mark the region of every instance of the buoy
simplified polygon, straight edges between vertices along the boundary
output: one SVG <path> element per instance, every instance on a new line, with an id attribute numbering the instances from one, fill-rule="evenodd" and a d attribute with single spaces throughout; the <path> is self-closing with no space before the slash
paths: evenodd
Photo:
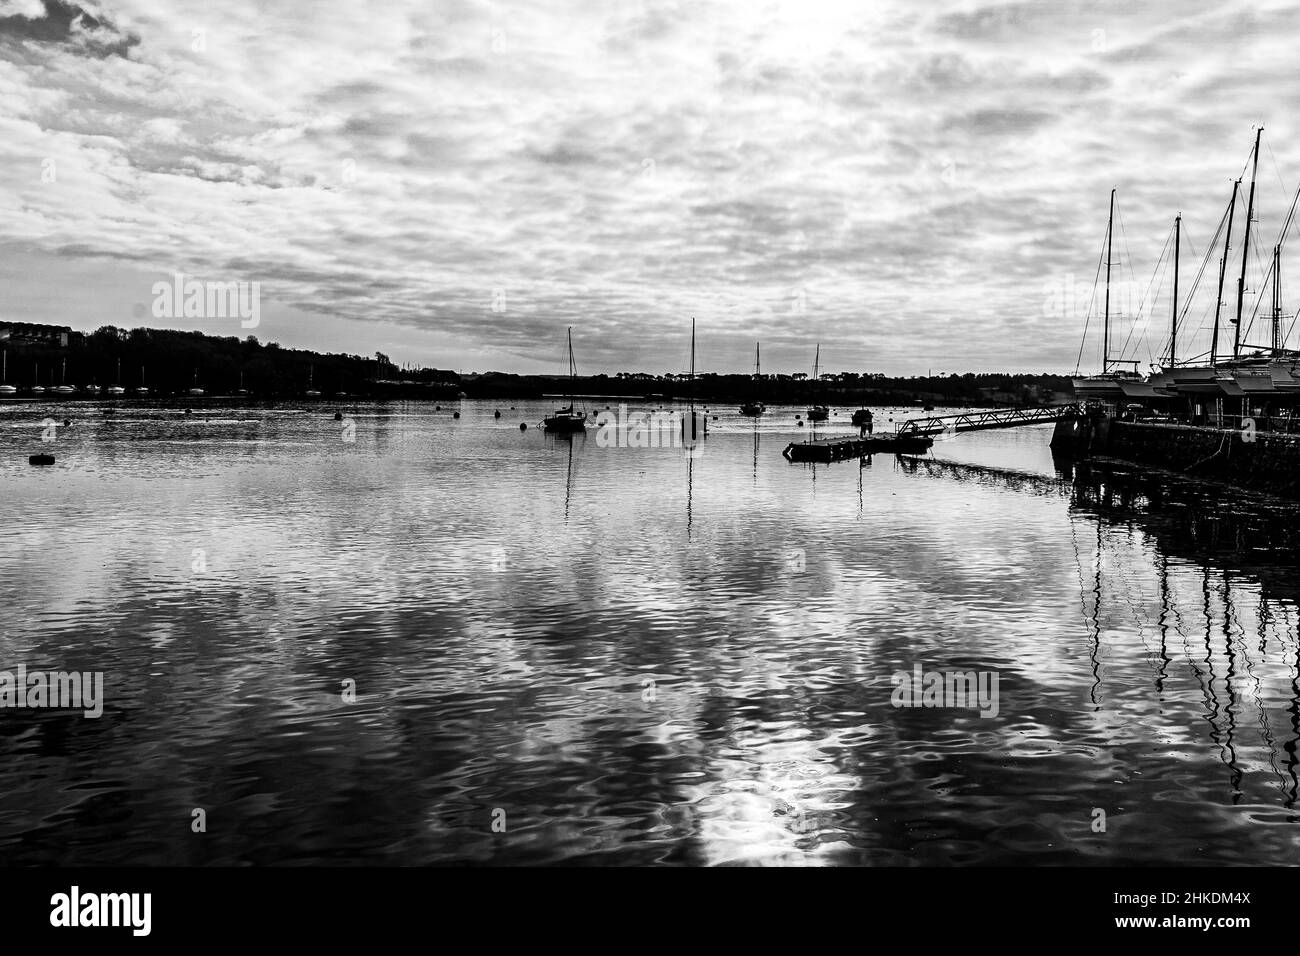
<path id="1" fill-rule="evenodd" d="M 496 412 L 495 410 L 494 416 L 497 420 L 501 418 L 501 413 L 498 409 Z"/>
<path id="2" fill-rule="evenodd" d="M 69 419 L 65 419 L 63 422 L 64 427 L 69 427 L 71 426 L 71 422 Z"/>
<path id="3" fill-rule="evenodd" d="M 341 412 L 336 412 L 334 418 L 335 421 L 341 421 L 343 417 Z"/>
<path id="4" fill-rule="evenodd" d="M 796 417 L 796 419 L 797 421 L 801 419 L 801 415 L 797 414 Z"/>
<path id="5" fill-rule="evenodd" d="M 54 456 L 44 453 L 30 456 L 29 457 L 29 464 L 37 466 L 53 465 L 56 462 Z"/>
<path id="6" fill-rule="evenodd" d="M 797 423 L 798 427 L 804 427 L 804 422 L 800 419 Z"/>
<path id="7" fill-rule="evenodd" d="M 718 416 L 714 415 L 713 418 L 713 420 L 718 420 Z"/>
<path id="8" fill-rule="evenodd" d="M 510 406 L 510 410 L 515 410 L 515 406 Z"/>
<path id="9" fill-rule="evenodd" d="M 521 422 L 519 426 L 520 431 L 526 431 L 528 427 L 526 423 Z"/>
<path id="10" fill-rule="evenodd" d="M 188 415 L 192 414 L 192 410 L 190 408 L 186 408 L 185 410 L 185 414 Z"/>
<path id="11" fill-rule="evenodd" d="M 460 418 L 460 414 L 458 411 L 453 413 L 453 417 L 454 419 L 458 419 Z"/>
<path id="12" fill-rule="evenodd" d="M 441 406 L 439 405 L 435 405 L 435 411 L 439 411 L 441 410 Z"/>

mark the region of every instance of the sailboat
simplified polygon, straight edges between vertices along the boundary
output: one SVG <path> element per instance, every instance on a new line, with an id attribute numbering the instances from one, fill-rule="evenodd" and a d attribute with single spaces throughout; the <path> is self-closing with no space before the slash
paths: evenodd
<path id="1" fill-rule="evenodd" d="M 766 412 L 766 405 L 756 398 L 741 405 L 738 412 L 742 415 L 752 417 L 760 416 Z M 757 390 L 761 375 L 759 343 L 756 342 L 756 358 L 754 378 L 755 388 Z"/>
<path id="2" fill-rule="evenodd" d="M 822 404 L 814 404 L 807 409 L 807 420 L 811 422 L 826 421 L 829 417 L 829 407 Z M 818 342 L 813 370 L 813 388 L 817 388 L 820 381 L 819 372 L 820 347 Z"/>
<path id="3" fill-rule="evenodd" d="M 106 392 L 110 395 L 119 396 L 125 394 L 125 389 L 120 385 L 121 377 L 121 362 L 120 355 L 117 359 L 116 370 L 115 384 L 107 388 Z"/>
<path id="4" fill-rule="evenodd" d="M 567 433 L 585 432 L 586 412 L 575 412 L 573 392 L 576 375 L 576 366 L 573 355 L 571 331 L 571 326 L 568 330 L 569 398 L 569 405 L 555 411 L 553 415 L 544 419 L 543 426 L 546 432 Z"/>
<path id="5" fill-rule="evenodd" d="M 246 396 L 248 393 L 244 386 L 244 373 L 242 369 L 240 372 L 240 386 L 236 393 L 239 396 Z"/>
<path id="6" fill-rule="evenodd" d="M 690 365 L 688 395 L 688 413 L 686 418 L 682 420 L 682 437 L 685 447 L 689 450 L 694 448 L 697 442 L 707 431 L 707 416 L 705 416 L 704 426 L 701 431 L 698 421 L 698 417 L 695 408 L 695 318 L 692 316 Z"/>
<path id="7" fill-rule="evenodd" d="M 1110 295 L 1115 195 L 1116 190 L 1112 188 L 1110 196 L 1110 208 L 1106 237 L 1106 282 L 1103 327 L 1102 367 L 1100 374 L 1073 378 L 1074 393 L 1080 398 L 1117 403 L 1126 398 L 1151 398 L 1157 395 L 1155 388 L 1143 380 L 1137 370 L 1138 360 L 1113 359 L 1110 355 Z M 1121 365 L 1133 365 L 1133 370 L 1122 370 L 1114 368 Z"/>
<path id="8" fill-rule="evenodd" d="M 1219 263 L 1217 291 L 1212 335 L 1209 353 L 1179 364 L 1176 351 L 1177 313 L 1171 330 L 1168 363 L 1154 373 L 1148 381 L 1179 394 L 1217 399 L 1228 397 L 1243 399 L 1243 414 L 1249 397 L 1264 398 L 1300 392 L 1300 352 L 1285 349 L 1281 333 L 1280 272 L 1280 244 L 1273 249 L 1272 272 L 1265 275 L 1264 281 L 1273 285 L 1272 337 L 1268 346 L 1250 346 L 1241 341 L 1245 331 L 1242 326 L 1247 270 L 1251 252 L 1252 226 L 1257 217 L 1255 202 L 1257 173 L 1262 127 L 1256 133 L 1249 163 L 1251 173 L 1243 232 L 1241 268 L 1237 283 L 1235 316 L 1227 319 L 1234 327 L 1232 357 L 1221 357 L 1219 345 L 1224 300 L 1223 296 L 1237 200 L 1243 192 L 1240 177 L 1234 182 L 1230 201 L 1224 215 L 1224 251 Z"/>
<path id="9" fill-rule="evenodd" d="M 320 397 L 321 393 L 319 390 L 315 390 L 313 386 L 314 376 L 314 364 L 309 367 L 309 385 L 308 389 L 305 393 L 306 397 L 313 398 Z"/>
<path id="10" fill-rule="evenodd" d="M 144 385 L 145 375 L 145 368 L 142 364 L 141 369 L 141 385 L 134 390 L 135 394 L 142 397 L 149 395 L 149 389 Z"/>
<path id="11" fill-rule="evenodd" d="M 202 396 L 205 394 L 204 390 L 197 385 L 197 367 L 194 371 L 194 387 L 188 390 L 188 394 L 192 396 Z"/>
<path id="12" fill-rule="evenodd" d="M 44 394 L 45 388 L 39 384 L 39 364 L 37 361 L 34 365 L 34 383 L 30 393 L 39 395 Z"/>
<path id="13" fill-rule="evenodd" d="M 2 360 L 3 369 L 0 373 L 0 395 L 11 395 L 17 393 L 17 387 L 7 384 L 7 349 L 3 353 L 3 362 Z"/>
<path id="14" fill-rule="evenodd" d="M 61 366 L 61 384 L 53 389 L 56 394 L 66 395 L 75 393 L 75 388 L 66 384 L 66 359 L 63 359 Z"/>

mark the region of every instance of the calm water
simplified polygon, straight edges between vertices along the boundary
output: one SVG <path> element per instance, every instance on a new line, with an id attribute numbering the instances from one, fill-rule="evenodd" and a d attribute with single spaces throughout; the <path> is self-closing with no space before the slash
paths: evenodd
<path id="1" fill-rule="evenodd" d="M 1293 863 L 1300 859 L 1296 753 L 1300 730 L 1295 513 L 1278 505 L 1119 474 L 1057 476 L 1044 427 L 974 434 L 936 444 L 933 460 L 791 465 L 779 453 L 796 436 L 792 409 L 777 410 L 759 425 L 723 412 L 698 458 L 663 448 L 600 448 L 594 435 L 558 441 L 534 427 L 550 405 L 460 402 L 461 419 L 416 403 L 352 407 L 354 441 L 345 441 L 333 407 L 140 406 L 0 406 L 0 668 L 103 670 L 106 704 L 98 721 L 67 712 L 0 711 L 0 859 L 9 864 L 476 863 L 890 864 Z M 891 706 L 893 672 L 936 669 L 998 672 L 999 712 Z M 40 443 L 41 418 L 72 419 L 50 446 Z M 59 458 L 54 468 L 30 468 L 26 455 L 48 449 Z M 190 832 L 193 809 L 207 811 L 207 833 Z M 1106 832 L 1093 832 L 1094 807 L 1106 811 Z"/>

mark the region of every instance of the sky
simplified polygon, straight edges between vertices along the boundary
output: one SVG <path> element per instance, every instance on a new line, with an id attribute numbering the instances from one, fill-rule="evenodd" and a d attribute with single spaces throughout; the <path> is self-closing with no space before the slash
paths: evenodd
<path id="1" fill-rule="evenodd" d="M 1078 362 L 1096 371 L 1099 319 L 1087 317 L 1114 187 L 1118 195 L 1112 259 L 1115 351 L 1145 362 L 1159 356 L 1171 306 L 1167 243 L 1175 214 L 1183 214 L 1181 289 L 1186 296 L 1262 124 L 1255 231 L 1268 260 L 1298 177 L 1300 5 L 1209 2 L 821 2 L 817 0 L 476 2 L 472 0 L 301 4 L 254 2 L 0 0 L 0 320 L 192 329 L 464 371 L 563 372 L 570 325 L 579 372 L 682 371 L 689 361 L 690 318 L 696 318 L 700 369 L 748 371 L 761 339 L 764 372 L 809 371 L 819 342 L 823 369 L 909 374 L 990 370 L 1072 372 Z M 256 329 L 224 317 L 156 317 L 154 284 L 180 273 L 202 282 L 258 282 L 260 314 Z M 1205 349 L 1215 295 L 1208 277 L 1191 300 L 1179 350 Z M 1245 202 L 1236 215 L 1228 286 L 1239 266 Z M 1249 253 L 1247 290 L 1262 291 L 1262 265 Z"/>

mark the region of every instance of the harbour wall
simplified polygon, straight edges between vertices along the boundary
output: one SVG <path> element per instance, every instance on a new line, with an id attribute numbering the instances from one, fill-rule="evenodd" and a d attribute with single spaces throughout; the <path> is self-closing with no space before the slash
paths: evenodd
<path id="1" fill-rule="evenodd" d="M 1300 435 L 1164 423 L 1145 423 L 1094 417 L 1059 422 L 1053 436 L 1053 450 L 1084 456 L 1104 456 L 1158 468 L 1196 478 L 1211 480 L 1300 500 Z"/>

